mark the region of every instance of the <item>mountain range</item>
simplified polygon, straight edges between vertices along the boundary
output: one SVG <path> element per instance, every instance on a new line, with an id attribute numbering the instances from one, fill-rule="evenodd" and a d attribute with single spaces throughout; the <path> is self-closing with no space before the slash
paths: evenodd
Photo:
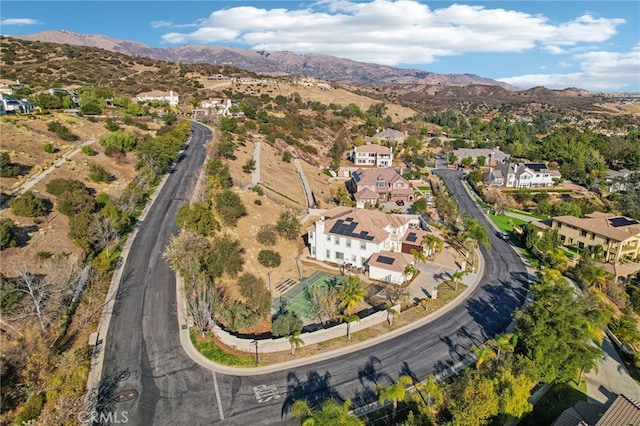
<path id="1" fill-rule="evenodd" d="M 400 84 L 459 86 L 481 85 L 498 86 L 508 90 L 520 90 L 505 83 L 471 74 L 441 74 L 412 69 L 402 69 L 376 64 L 359 62 L 323 54 L 298 54 L 286 51 L 277 52 L 249 50 L 230 47 L 194 45 L 166 48 L 151 48 L 140 42 L 115 39 L 102 35 L 82 34 L 61 30 L 63 31 L 46 31 L 28 35 L 13 37 L 28 40 L 99 48 L 132 56 L 139 56 L 179 63 L 207 63 L 215 65 L 228 65 L 259 74 L 277 76 L 294 75 L 311 77 L 322 80 L 349 83 Z"/>

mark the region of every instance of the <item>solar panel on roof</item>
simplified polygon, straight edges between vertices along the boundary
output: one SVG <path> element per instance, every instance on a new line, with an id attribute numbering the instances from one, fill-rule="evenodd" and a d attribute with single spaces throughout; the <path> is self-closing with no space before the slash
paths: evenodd
<path id="1" fill-rule="evenodd" d="M 417 234 L 413 232 L 410 232 L 407 237 L 407 241 L 414 242 L 418 241 L 417 240 Z"/>
<path id="2" fill-rule="evenodd" d="M 352 177 L 355 182 L 359 182 L 361 179 L 359 175 L 359 174 L 354 172 L 352 175 Z"/>
<path id="3" fill-rule="evenodd" d="M 612 218 L 608 219 L 610 224 L 614 227 L 621 227 L 635 225 L 639 223 L 637 220 L 631 219 L 624 217 L 614 217 L 616 218 Z"/>
<path id="4" fill-rule="evenodd" d="M 391 265 L 394 263 L 395 259 L 390 257 L 379 255 L 377 259 L 378 261 L 379 262 L 384 264 Z"/>

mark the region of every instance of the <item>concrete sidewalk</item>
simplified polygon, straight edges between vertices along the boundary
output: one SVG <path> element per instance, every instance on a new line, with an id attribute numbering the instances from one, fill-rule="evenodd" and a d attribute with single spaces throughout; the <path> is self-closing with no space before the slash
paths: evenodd
<path id="1" fill-rule="evenodd" d="M 597 366 L 597 368 L 586 374 L 587 390 L 587 402 L 592 403 L 606 405 L 610 404 L 618 395 L 623 394 L 629 398 L 640 401 L 640 386 L 631 376 L 614 347 L 610 339 L 605 336 L 601 348 L 603 351 L 603 358 Z"/>

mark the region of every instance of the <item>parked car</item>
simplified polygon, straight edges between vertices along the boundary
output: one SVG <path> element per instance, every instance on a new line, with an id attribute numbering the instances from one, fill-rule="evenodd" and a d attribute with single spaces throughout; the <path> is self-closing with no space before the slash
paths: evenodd
<path id="1" fill-rule="evenodd" d="M 404 206 L 404 201 L 402 200 L 398 200 L 394 203 L 396 203 L 396 205 L 400 206 Z"/>
<path id="2" fill-rule="evenodd" d="M 510 233 L 506 232 L 498 232 L 498 237 L 506 241 L 509 241 L 510 239 Z"/>

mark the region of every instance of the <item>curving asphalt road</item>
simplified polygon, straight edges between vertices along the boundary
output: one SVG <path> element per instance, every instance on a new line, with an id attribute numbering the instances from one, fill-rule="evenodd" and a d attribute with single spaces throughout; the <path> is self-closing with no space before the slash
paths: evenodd
<path id="1" fill-rule="evenodd" d="M 350 398 L 355 408 L 377 400 L 373 391 L 376 384 L 386 385 L 400 375 L 409 374 L 420 380 L 430 373 L 439 373 L 462 361 L 472 344 L 478 344 L 504 330 L 511 321 L 511 312 L 524 302 L 530 277 L 521 259 L 508 244 L 490 232 L 492 249 L 481 249 L 485 260 L 485 275 L 468 299 L 444 316 L 423 327 L 375 346 L 327 360 L 278 372 L 251 376 L 238 376 L 213 372 L 198 365 L 187 356 L 180 344 L 176 311 L 175 276 L 160 256 L 170 236 L 177 231 L 173 218 L 205 157 L 203 145 L 210 137 L 210 131 L 202 125 L 194 124 L 192 141 L 183 158 L 165 184 L 141 227 L 125 264 L 105 344 L 99 411 L 117 419 L 127 418 L 129 425 L 209 425 L 215 423 L 234 425 L 300 424 L 289 415 L 292 402 L 303 397 L 314 403 L 330 397 Z M 467 212 L 493 230 L 464 189 L 458 172 L 441 170 L 437 172 L 455 193 L 460 210 Z"/>

